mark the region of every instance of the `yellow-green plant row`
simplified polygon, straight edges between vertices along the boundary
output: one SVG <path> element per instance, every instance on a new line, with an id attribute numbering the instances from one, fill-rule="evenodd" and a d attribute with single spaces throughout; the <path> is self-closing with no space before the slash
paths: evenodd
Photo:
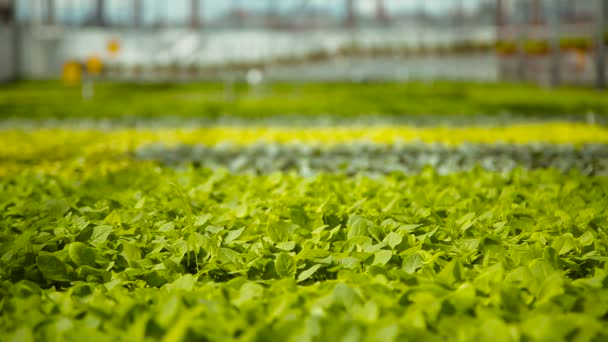
<path id="1" fill-rule="evenodd" d="M 425 128 L 407 126 L 385 127 L 300 128 L 270 127 L 213 127 L 198 129 L 173 129 L 151 130 L 123 129 L 106 131 L 102 130 L 56 129 L 22 130 L 5 130 L 0 135 L 0 175 L 17 173 L 26 168 L 36 168 L 43 171 L 52 172 L 75 163 L 97 167 L 99 161 L 113 161 L 104 166 L 118 167 L 126 162 L 125 157 L 137 149 L 148 145 L 161 143 L 166 146 L 189 144 L 213 146 L 228 144 L 236 146 L 246 146 L 263 143 L 294 144 L 303 144 L 327 147 L 357 143 L 392 144 L 423 143 L 438 143 L 448 145 L 458 145 L 466 142 L 488 144 L 500 143 L 523 144 L 538 142 L 580 145 L 590 143 L 608 143 L 608 130 L 604 126 L 558 122 L 554 123 L 517 125 L 503 127 L 469 127 L 449 128 L 445 127 Z"/>
<path id="2" fill-rule="evenodd" d="M 467 142 L 476 143 L 507 143 L 522 144 L 536 142 L 563 144 L 608 143 L 608 129 L 602 126 L 577 123 L 545 123 L 507 126 L 503 127 L 472 127 L 450 128 L 446 127 L 422 128 L 408 126 L 386 127 L 299 128 L 271 127 L 213 127 L 198 129 L 174 129 L 152 130 L 121 129 L 113 131 L 87 130 L 45 129 L 31 131 L 13 130 L 4 131 L 0 136 L 0 159 L 54 156 L 59 158 L 71 155 L 86 155 L 104 152 L 126 152 L 142 145 L 161 142 L 166 145 L 183 144 L 193 144 L 214 145 L 225 143 L 240 145 L 248 145 L 258 143 L 278 143 L 291 144 L 300 143 L 316 145 L 331 145 L 355 142 L 366 142 L 384 144 L 395 144 L 413 142 L 438 143 L 453 145 Z"/>

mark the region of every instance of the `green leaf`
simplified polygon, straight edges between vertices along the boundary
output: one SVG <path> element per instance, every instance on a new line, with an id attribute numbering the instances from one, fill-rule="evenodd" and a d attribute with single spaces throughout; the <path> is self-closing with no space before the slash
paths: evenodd
<path id="1" fill-rule="evenodd" d="M 399 226 L 398 231 L 408 232 L 408 233 L 416 231 L 418 228 L 423 226 L 423 224 L 405 224 Z"/>
<path id="2" fill-rule="evenodd" d="M 389 342 L 398 341 L 398 335 L 400 331 L 399 327 L 397 323 L 394 323 L 379 329 L 375 331 L 374 336 L 373 334 L 372 340 L 376 341 L 380 341 Z"/>
<path id="3" fill-rule="evenodd" d="M 267 234 L 268 236 L 273 242 L 278 243 L 287 241 L 289 237 L 289 234 L 285 225 L 277 222 L 273 222 L 268 224 L 267 229 Z"/>
<path id="4" fill-rule="evenodd" d="M 472 284 L 468 283 L 462 283 L 450 296 L 450 301 L 459 312 L 464 312 L 474 307 L 478 300 L 476 296 L 476 289 Z"/>
<path id="5" fill-rule="evenodd" d="M 69 254 L 70 258 L 77 266 L 81 266 L 85 265 L 88 266 L 95 267 L 96 263 L 95 261 L 96 255 L 96 251 L 85 244 L 81 242 L 74 242 L 69 245 Z"/>
<path id="6" fill-rule="evenodd" d="M 557 251 L 559 255 L 563 255 L 573 250 L 576 246 L 576 241 L 571 233 L 567 233 L 562 236 L 557 237 L 552 245 L 553 248 Z"/>
<path id="7" fill-rule="evenodd" d="M 126 241 L 122 241 L 121 243 L 122 249 L 122 253 L 120 254 L 125 257 L 127 261 L 136 261 L 141 260 L 141 252 L 139 248 L 135 245 L 132 243 Z"/>
<path id="8" fill-rule="evenodd" d="M 41 254 L 36 257 L 36 264 L 46 279 L 54 281 L 69 281 L 70 279 L 68 272 L 68 266 L 57 257 L 51 254 Z"/>
<path id="9" fill-rule="evenodd" d="M 71 295 L 79 297 L 86 297 L 92 295 L 95 291 L 95 287 L 90 284 L 86 283 L 84 284 L 78 284 L 74 286 L 70 289 Z"/>
<path id="10" fill-rule="evenodd" d="M 382 266 L 386 265 L 389 262 L 393 255 L 393 252 L 388 250 L 383 250 L 379 251 L 374 254 L 374 258 L 373 265 L 377 265 Z"/>
<path id="11" fill-rule="evenodd" d="M 227 248 L 220 248 L 219 251 L 217 258 L 223 264 L 229 264 L 240 265 L 242 262 L 242 258 L 241 254 L 231 249 Z"/>
<path id="12" fill-rule="evenodd" d="M 255 300 L 262 297 L 264 293 L 264 287 L 258 284 L 251 282 L 247 282 L 243 284 L 239 291 L 239 297 L 232 302 L 237 306 L 241 306 L 247 303 Z"/>
<path id="13" fill-rule="evenodd" d="M 344 258 L 339 260 L 339 261 L 342 266 L 347 269 L 353 269 L 359 266 L 360 262 L 358 259 L 351 257 L 348 257 Z"/>
<path id="14" fill-rule="evenodd" d="M 97 269 L 89 266 L 83 265 L 76 270 L 76 273 L 79 279 L 83 281 L 99 283 L 108 283 L 111 279 L 111 274 L 109 271 L 102 269 Z"/>
<path id="15" fill-rule="evenodd" d="M 276 244 L 276 248 L 287 251 L 291 251 L 296 247 L 296 243 L 293 241 L 287 241 L 285 242 L 281 242 Z"/>
<path id="16" fill-rule="evenodd" d="M 136 209 L 142 209 L 144 206 L 146 201 L 146 197 L 143 197 L 139 199 L 134 207 Z"/>
<path id="17" fill-rule="evenodd" d="M 403 241 L 403 240 L 402 236 L 398 233 L 394 232 L 390 232 L 385 238 L 383 241 L 385 242 L 393 249 Z"/>
<path id="18" fill-rule="evenodd" d="M 350 239 L 356 237 L 362 236 L 366 236 L 368 232 L 368 221 L 361 217 L 354 215 L 349 220 L 348 227 L 348 231 L 347 238 Z"/>
<path id="19" fill-rule="evenodd" d="M 292 222 L 296 224 L 302 228 L 308 228 L 309 222 L 310 221 L 305 209 L 301 207 L 297 206 L 299 207 L 291 207 L 289 211 L 290 218 Z"/>
<path id="20" fill-rule="evenodd" d="M 424 266 L 423 260 L 421 256 L 417 253 L 405 258 L 405 259 L 402 266 L 405 271 L 410 274 L 412 274 L 416 272 L 416 271 Z"/>
<path id="21" fill-rule="evenodd" d="M 443 280 L 448 284 L 453 284 L 458 282 L 464 279 L 464 270 L 461 261 L 458 259 L 454 259 L 449 262 L 441 271 L 438 275 L 439 279 Z"/>
<path id="22" fill-rule="evenodd" d="M 99 226 L 97 226 L 93 228 L 93 232 L 89 242 L 90 242 L 90 244 L 96 247 L 105 242 L 108 238 L 111 233 L 112 233 L 113 229 L 111 226 L 103 225 Z"/>
<path id="23" fill-rule="evenodd" d="M 542 303 L 551 300 L 552 298 L 565 292 L 563 285 L 563 279 L 559 273 L 555 272 L 548 277 L 544 279 L 537 293 L 537 302 Z"/>
<path id="24" fill-rule="evenodd" d="M 171 222 L 166 222 L 159 226 L 158 231 L 161 232 L 167 232 L 175 230 L 175 224 Z"/>
<path id="25" fill-rule="evenodd" d="M 317 264 L 302 272 L 298 275 L 297 280 L 299 282 L 301 282 L 308 279 L 309 278 L 321 268 L 321 264 Z"/>
<path id="26" fill-rule="evenodd" d="M 457 220 L 456 223 L 459 227 L 461 232 L 464 232 L 470 228 L 475 222 L 475 218 L 476 214 L 474 212 L 470 212 Z"/>
<path id="27" fill-rule="evenodd" d="M 321 259 L 325 258 L 331 255 L 332 254 L 329 250 L 317 249 L 304 249 L 296 256 L 300 259 L 306 259 L 310 260 Z"/>
<path id="28" fill-rule="evenodd" d="M 35 340 L 33 332 L 25 327 L 23 327 L 18 330 L 14 332 L 11 339 L 8 340 L 11 342 L 33 342 L 37 341 Z"/>
<path id="29" fill-rule="evenodd" d="M 186 339 L 188 328 L 192 325 L 195 318 L 200 316 L 203 311 L 204 311 L 204 307 L 199 306 L 189 310 L 182 314 L 180 316 L 176 323 L 170 326 L 168 331 L 164 337 L 163 336 L 162 342 L 167 342 L 182 341 Z"/>
<path id="30" fill-rule="evenodd" d="M 143 277 L 143 278 L 150 287 L 159 287 L 166 283 L 167 282 L 166 278 L 161 275 L 158 271 L 147 272 Z"/>
<path id="31" fill-rule="evenodd" d="M 482 271 L 474 280 L 474 284 L 477 289 L 485 293 L 490 293 L 495 286 L 498 287 L 503 282 L 504 276 L 504 268 L 502 263 L 497 263 Z"/>
<path id="32" fill-rule="evenodd" d="M 244 227 L 237 230 L 230 231 L 226 237 L 224 241 L 226 244 L 230 244 L 239 238 L 245 229 Z"/>
<path id="33" fill-rule="evenodd" d="M 171 283 L 166 285 L 167 286 L 172 290 L 178 290 L 191 291 L 193 290 L 197 280 L 192 274 L 184 274 L 186 275 L 182 275 Z"/>
<path id="34" fill-rule="evenodd" d="M 103 220 L 110 224 L 116 226 L 120 226 L 122 222 L 122 220 L 120 212 L 118 210 L 114 210 Z"/>
<path id="35" fill-rule="evenodd" d="M 576 218 L 576 224 L 580 227 L 584 227 L 588 225 L 596 216 L 596 212 L 595 208 L 587 208 L 578 212 Z"/>
<path id="36" fill-rule="evenodd" d="M 194 221 L 194 226 L 196 227 L 200 227 L 205 225 L 214 217 L 210 214 L 204 214 L 206 215 L 201 215 L 196 217 Z"/>
<path id="37" fill-rule="evenodd" d="M 589 246 L 593 244 L 595 239 L 593 233 L 589 231 L 587 231 L 577 239 L 580 245 L 583 246 Z"/>
<path id="38" fill-rule="evenodd" d="M 347 308 L 351 308 L 358 305 L 362 304 L 361 298 L 359 296 L 351 287 L 344 283 L 340 282 L 335 287 L 333 291 L 332 296 L 335 302 L 340 304 Z"/>
<path id="39" fill-rule="evenodd" d="M 174 296 L 169 297 L 169 299 L 163 304 L 161 312 L 155 320 L 162 326 L 166 328 L 170 327 L 176 319 L 180 313 L 184 309 L 181 301 L 179 297 L 174 295 Z"/>
<path id="40" fill-rule="evenodd" d="M 275 261 L 275 268 L 278 275 L 282 278 L 293 278 L 296 273 L 296 263 L 293 257 L 289 255 L 284 253 L 279 253 Z"/>

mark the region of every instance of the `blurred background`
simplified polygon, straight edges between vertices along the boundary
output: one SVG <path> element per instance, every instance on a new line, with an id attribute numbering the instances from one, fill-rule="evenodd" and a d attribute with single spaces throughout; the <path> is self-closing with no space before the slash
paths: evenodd
<path id="1" fill-rule="evenodd" d="M 603 88 L 606 83 L 607 1 L 601 0 L 282 0 L 0 0 L 0 80 L 34 79 L 41 80 L 62 78 L 75 81 L 87 74 L 108 81 L 160 82 L 184 82 L 212 80 L 260 82 L 264 80 L 279 81 L 398 81 L 443 79 L 492 82 L 501 81 L 522 81 L 554 86 L 562 84 L 588 85 Z"/>

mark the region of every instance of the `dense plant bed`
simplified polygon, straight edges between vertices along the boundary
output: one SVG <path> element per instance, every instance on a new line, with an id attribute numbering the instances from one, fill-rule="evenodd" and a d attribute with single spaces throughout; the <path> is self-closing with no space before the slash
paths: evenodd
<path id="1" fill-rule="evenodd" d="M 319 118 L 328 116 L 349 117 L 370 114 L 392 117 L 406 115 L 439 115 L 443 116 L 510 113 L 551 117 L 559 114 L 584 116 L 591 112 L 601 115 L 608 114 L 608 96 L 590 89 L 565 89 L 549 90 L 529 85 L 459 83 L 455 82 L 336 84 L 268 84 L 259 89 L 252 91 L 244 84 L 237 84 L 232 91 L 223 84 L 156 85 L 136 84 L 96 84 L 93 100 L 82 100 L 82 90 L 79 86 L 67 87 L 57 82 L 26 82 L 10 86 L 0 86 L 0 116 L 4 118 L 125 118 L 141 117 L 150 118 L 173 116 L 191 118 L 203 117 L 216 118 L 229 114 L 236 117 L 257 118 L 296 114 Z"/>
<path id="2" fill-rule="evenodd" d="M 239 85 L 231 99 L 224 98 L 222 85 L 154 86 L 98 84 L 93 101 L 81 101 L 78 88 L 44 87 L 36 82 L 0 89 L 0 312 L 0 339 L 19 341 L 231 341 L 338 341 L 444 341 L 605 341 L 608 321 L 608 180 L 606 173 L 608 130 L 602 125 L 560 122 L 476 126 L 394 125 L 404 112 L 464 117 L 478 112 L 536 114 L 552 119 L 563 112 L 593 121 L 608 112 L 604 95 L 581 89 L 546 91 L 530 87 L 457 84 L 278 85 L 252 92 Z M 280 114 L 286 118 L 315 118 L 312 126 L 262 125 Z M 205 125 L 223 120 L 223 111 L 258 125 Z M 194 125 L 164 125 L 162 120 L 138 127 L 137 122 L 171 116 Z M 355 118 L 350 126 L 322 127 L 329 116 L 339 122 Z M 376 113 L 370 125 L 355 123 L 366 113 Z M 75 125 L 50 124 L 57 118 Z"/>
<path id="3" fill-rule="evenodd" d="M 0 180 L 0 334 L 20 340 L 183 340 L 340 340 L 392 340 L 599 341 L 607 339 L 608 291 L 606 286 L 608 178 L 561 174 L 554 170 L 527 172 L 519 170 L 503 175 L 478 170 L 443 177 L 428 168 L 419 176 L 392 175 L 375 179 L 327 175 L 305 178 L 293 175 L 243 176 L 200 170 L 178 171 L 137 165 L 106 173 L 88 169 L 51 176 L 27 171 Z"/>
<path id="4" fill-rule="evenodd" d="M 244 146 L 262 143 L 301 144 L 315 146 L 326 146 L 357 143 L 406 144 L 418 142 L 457 145 L 468 142 L 489 144 L 500 143 L 525 144 L 539 142 L 578 145 L 592 143 L 608 143 L 608 129 L 604 126 L 579 123 L 548 122 L 544 123 L 491 127 L 432 127 L 392 126 L 314 127 L 214 127 L 191 129 L 120 129 L 102 130 L 54 129 L 10 130 L 0 131 L 0 161 L 25 161 L 38 162 L 46 160 L 59 160 L 96 155 L 118 155 L 150 144 L 161 143 L 169 146 L 183 144 L 198 144 L 210 146 L 223 145 L 231 145 Z"/>
<path id="5" fill-rule="evenodd" d="M 13 117 L 0 120 L 0 131 L 11 130 L 63 129 L 82 130 L 105 130 L 135 128 L 142 130 L 181 129 L 198 129 L 208 127 L 305 127 L 309 128 L 320 127 L 355 127 L 359 126 L 374 127 L 397 126 L 436 127 L 502 127 L 512 125 L 552 123 L 550 122 L 608 124 L 608 116 L 595 114 L 590 111 L 587 115 L 573 114 L 537 115 L 533 114 L 517 114 L 504 112 L 490 115 L 482 114 L 477 115 L 463 114 L 457 114 L 441 116 L 435 115 L 405 115 L 391 116 L 376 114 L 363 114 L 347 117 L 334 115 L 316 116 L 293 114 L 278 115 L 263 117 L 248 117 L 229 115 L 225 115 L 214 117 L 197 117 L 159 116 L 152 119 L 138 116 L 107 118 L 68 117 L 62 118 L 43 118 Z"/>
<path id="6" fill-rule="evenodd" d="M 466 127 L 450 128 L 397 126 L 313 128 L 265 127 L 216 127 L 193 129 L 130 129 L 92 130 L 57 129 L 5 130 L 0 135 L 0 175 L 18 174 L 27 169 L 56 173 L 67 167 L 77 166 L 83 169 L 99 167 L 100 162 L 118 166 L 144 159 L 164 161 L 191 159 L 198 165 L 209 167 L 226 166 L 234 171 L 259 172 L 266 170 L 303 170 L 307 173 L 321 171 L 385 173 L 391 171 L 416 172 L 426 164 L 435 165 L 442 173 L 463 170 L 479 165 L 489 170 L 506 171 L 519 165 L 527 168 L 552 167 L 565 171 L 575 168 L 586 174 L 603 174 L 605 170 L 604 145 L 608 142 L 608 131 L 602 126 L 568 123 L 547 123 L 501 127 Z M 368 156 L 362 153 L 360 160 L 355 160 L 357 149 L 352 150 L 344 156 L 331 157 L 331 150 L 338 151 L 345 145 L 373 145 Z M 278 149 L 284 152 L 254 161 L 249 158 L 257 154 L 255 145 L 264 146 L 269 144 L 287 145 Z M 205 146 L 212 147 L 210 151 L 224 151 L 222 156 L 207 158 L 203 155 L 183 156 L 193 149 L 206 152 Z M 318 158 L 296 153 L 290 156 L 284 153 L 300 150 L 307 151 L 326 151 L 329 158 Z M 472 151 L 462 143 L 489 144 L 476 151 Z M 305 159 L 291 166 L 284 164 L 298 155 Z M 187 146 L 182 152 L 173 153 L 178 146 Z M 536 148 L 523 145 L 540 143 L 545 143 Z M 303 166 L 307 161 L 314 162 L 316 166 Z M 551 147 L 546 143 L 556 143 L 562 146 Z M 427 149 L 422 143 L 435 144 Z M 523 146 L 504 148 L 507 144 Z M 547 153 L 537 150 L 546 146 Z M 262 160 L 267 160 L 270 164 L 262 165 Z M 379 162 L 375 165 L 370 165 L 374 160 Z M 244 161 L 246 165 L 237 166 Z"/>
<path id="7" fill-rule="evenodd" d="M 608 145 L 604 144 L 585 145 L 581 146 L 544 144 L 523 145 L 465 144 L 452 147 L 438 144 L 381 145 L 371 144 L 351 143 L 331 147 L 296 145 L 261 144 L 244 147 L 228 146 L 181 145 L 173 148 L 161 144 L 143 146 L 135 151 L 135 160 L 156 161 L 165 166 L 188 166 L 218 169 L 224 168 L 235 173 L 245 173 L 264 174 L 280 171 L 294 171 L 302 175 L 312 175 L 320 172 L 339 173 L 350 175 L 364 174 L 369 175 L 379 175 L 395 172 L 410 174 L 419 174 L 426 166 L 432 166 L 441 174 L 467 171 L 477 167 L 496 172 L 504 172 L 519 168 L 533 169 L 542 168 L 554 168 L 566 173 L 572 170 L 588 175 L 608 175 Z"/>

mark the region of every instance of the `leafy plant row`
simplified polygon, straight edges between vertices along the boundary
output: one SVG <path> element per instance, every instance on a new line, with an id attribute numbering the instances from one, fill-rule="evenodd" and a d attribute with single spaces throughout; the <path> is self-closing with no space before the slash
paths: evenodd
<path id="1" fill-rule="evenodd" d="M 550 91 L 533 85 L 509 84 L 481 84 L 457 82 L 407 83 L 389 83 L 267 84 L 259 91 L 253 91 L 243 84 L 236 84 L 233 91 L 223 83 L 173 85 L 167 84 L 145 85 L 99 83 L 95 85 L 94 99 L 83 100 L 80 87 L 67 87 L 57 83 L 41 82 L 25 82 L 0 88 L 0 107 L 3 117 L 43 119 L 48 118 L 154 118 L 172 116 L 191 118 L 217 118 L 228 114 L 236 117 L 251 118 L 298 115 L 313 118 L 324 118 L 329 115 L 347 118 L 371 114 L 387 117 L 397 117 L 403 115 L 437 115 L 441 116 L 513 113 L 524 115 L 536 115 L 550 118 L 559 115 L 585 116 L 589 111 L 601 115 L 608 115 L 608 98 L 605 94 L 588 89 L 562 88 Z"/>
<path id="2" fill-rule="evenodd" d="M 134 165 L 104 174 L 94 169 L 54 176 L 31 172 L 0 178 L 0 334 L 20 340 L 245 340 L 394 340 L 599 341 L 608 338 L 604 329 L 608 316 L 608 235 L 608 179 L 550 170 L 499 174 L 480 170 L 444 176 L 427 167 L 419 176 L 389 175 L 375 179 L 323 174 L 307 178 L 281 173 L 263 176 L 235 175 L 220 171 L 190 170 L 178 171 Z"/>
<path id="3" fill-rule="evenodd" d="M 389 116 L 377 114 L 366 114 L 354 115 L 347 117 L 332 115 L 313 117 L 301 114 L 287 114 L 264 117 L 245 117 L 226 114 L 214 117 L 203 117 L 157 116 L 152 119 L 139 116 L 100 118 L 74 117 L 62 118 L 43 118 L 13 117 L 0 120 L 0 130 L 74 129 L 79 130 L 102 130 L 134 128 L 147 130 L 176 129 L 197 129 L 217 126 L 224 127 L 228 126 L 253 127 L 333 127 L 377 127 L 396 126 L 435 127 L 439 126 L 456 127 L 469 127 L 473 126 L 494 127 L 502 127 L 511 125 L 538 124 L 549 122 L 595 123 L 604 125 L 608 124 L 608 116 L 589 113 L 583 115 L 571 113 L 550 115 L 518 114 L 505 112 L 490 115 L 484 114 L 453 114 L 448 116 L 432 115 L 407 115 Z"/>
<path id="4" fill-rule="evenodd" d="M 553 168 L 566 172 L 577 169 L 581 174 L 594 175 L 608 175 L 608 144 L 592 144 L 576 147 L 569 145 L 537 144 L 531 145 L 505 145 L 465 144 L 452 147 L 434 144 L 385 145 L 355 143 L 329 147 L 293 145 L 262 144 L 242 147 L 228 146 L 180 145 L 172 148 L 161 144 L 143 146 L 135 151 L 135 160 L 155 161 L 165 166 L 192 165 L 198 167 L 217 169 L 226 167 L 230 172 L 263 174 L 281 171 L 294 171 L 305 176 L 321 172 L 340 173 L 351 175 L 363 173 L 370 175 L 379 175 L 395 172 L 410 174 L 420 173 L 426 166 L 433 166 L 440 174 L 467 171 L 477 167 L 496 172 L 506 172 L 518 167 L 529 169 Z"/>
<path id="5" fill-rule="evenodd" d="M 3 147 L 0 151 L 0 161 L 28 161 L 63 160 L 76 157 L 121 154 L 149 144 L 158 143 L 169 145 L 187 144 L 216 145 L 248 145 L 261 143 L 299 144 L 328 146 L 354 143 L 405 144 L 417 142 L 457 145 L 467 142 L 488 144 L 501 143 L 524 144 L 538 142 L 565 144 L 608 143 L 608 128 L 598 125 L 553 122 L 541 124 L 514 125 L 502 127 L 435 127 L 419 128 L 410 126 L 356 127 L 318 127 L 314 128 L 272 127 L 214 127 L 195 129 L 173 129 L 151 130 L 129 129 L 107 130 L 40 129 L 31 131 L 17 130 L 2 131 L 0 135 L 0 143 Z"/>

